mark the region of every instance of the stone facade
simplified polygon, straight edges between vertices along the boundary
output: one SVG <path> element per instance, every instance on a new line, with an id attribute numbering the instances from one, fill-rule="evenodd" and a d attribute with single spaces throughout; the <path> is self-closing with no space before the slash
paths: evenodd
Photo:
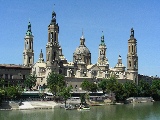
<path id="1" fill-rule="evenodd" d="M 119 55 L 117 64 L 114 68 L 110 68 L 109 66 L 109 62 L 106 55 L 107 51 L 106 52 L 107 49 L 104 38 L 104 35 L 102 35 L 99 46 L 99 56 L 96 64 L 92 64 L 91 61 L 91 53 L 85 44 L 85 38 L 82 31 L 82 35 L 80 38 L 80 44 L 76 49 L 73 54 L 73 62 L 68 62 L 62 52 L 62 49 L 60 45 L 58 40 L 59 28 L 58 24 L 56 21 L 56 14 L 53 10 L 52 15 L 52 17 L 51 22 L 48 27 L 48 41 L 46 45 L 46 61 L 44 61 L 43 56 L 42 49 L 41 51 L 39 59 L 36 63 L 33 63 L 34 57 L 30 62 L 30 63 L 24 59 L 24 65 L 26 66 L 30 66 L 32 62 L 32 74 L 35 74 L 37 77 L 37 85 L 36 83 L 37 88 L 42 85 L 47 84 L 46 80 L 49 73 L 53 71 L 57 73 L 59 73 L 65 76 L 65 78 L 67 85 L 71 85 L 73 86 L 75 90 L 81 90 L 80 85 L 84 79 L 89 80 L 96 83 L 100 80 L 106 78 L 108 78 L 114 75 L 121 82 L 132 81 L 136 83 L 137 83 L 138 79 L 138 66 L 137 45 L 137 41 L 134 37 L 134 31 L 132 27 L 131 32 L 130 38 L 128 41 L 128 45 L 127 64 L 127 70 L 125 70 L 126 67 L 123 65 L 121 56 Z M 28 50 L 31 52 L 24 57 L 28 59 L 31 53 L 32 58 L 34 54 L 33 49 L 33 44 L 30 45 L 32 45 L 32 50 Z M 26 42 L 26 37 L 30 37 L 29 38 L 32 44 L 33 39 L 33 36 L 29 36 L 26 34 L 25 40 Z"/>
<path id="2" fill-rule="evenodd" d="M 13 85 L 19 85 L 23 87 L 24 85 L 24 81 L 27 75 L 29 75 L 31 72 L 31 67 L 25 67 L 21 65 L 9 64 L 0 64 L 0 78 L 2 78 L 6 81 L 3 82 L 5 82 L 4 86 Z"/>

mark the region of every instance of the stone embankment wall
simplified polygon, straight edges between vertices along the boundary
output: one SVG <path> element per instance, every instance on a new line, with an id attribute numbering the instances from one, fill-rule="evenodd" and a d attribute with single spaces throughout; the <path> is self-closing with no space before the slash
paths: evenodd
<path id="1" fill-rule="evenodd" d="M 0 110 L 22 110 L 26 109 L 24 110 L 31 109 L 52 109 L 59 104 L 55 103 L 57 102 L 51 101 L 29 101 L 23 102 L 13 101 L 9 101 L 7 102 L 2 102 L 1 107 L 0 105 Z"/>

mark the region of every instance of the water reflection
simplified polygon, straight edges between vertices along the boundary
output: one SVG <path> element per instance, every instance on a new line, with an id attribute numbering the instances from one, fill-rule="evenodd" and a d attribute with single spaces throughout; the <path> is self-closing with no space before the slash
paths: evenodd
<path id="1" fill-rule="evenodd" d="M 155 120 L 160 119 L 160 113 L 159 115 L 160 106 L 160 102 L 157 102 L 153 103 L 145 103 L 141 104 L 125 105 L 111 105 L 103 106 L 91 107 L 91 110 L 89 111 L 66 110 L 58 108 L 50 110 L 26 110 L 4 111 L 0 111 L 0 120 Z"/>

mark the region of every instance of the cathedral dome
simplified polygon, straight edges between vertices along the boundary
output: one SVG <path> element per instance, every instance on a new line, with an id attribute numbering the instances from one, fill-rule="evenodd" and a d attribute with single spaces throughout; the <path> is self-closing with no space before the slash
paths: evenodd
<path id="1" fill-rule="evenodd" d="M 90 53 L 89 49 L 85 46 L 83 45 L 79 45 L 81 46 L 77 47 L 74 53 L 74 55 L 83 54 L 83 55 L 87 55 L 87 57 Z"/>
<path id="2" fill-rule="evenodd" d="M 90 53 L 89 49 L 85 46 L 85 39 L 83 35 L 83 31 L 82 34 L 82 35 L 80 39 L 80 43 L 79 47 L 77 47 L 74 53 L 74 55 L 77 55 L 82 54 L 86 56 L 88 56 Z"/>
<path id="3" fill-rule="evenodd" d="M 83 34 L 82 32 L 82 37 L 80 39 L 80 43 L 79 48 L 78 46 L 73 54 L 73 62 L 81 63 L 85 63 L 86 65 L 90 65 L 91 63 L 91 54 L 89 50 L 85 45 L 85 39 L 83 35 Z"/>

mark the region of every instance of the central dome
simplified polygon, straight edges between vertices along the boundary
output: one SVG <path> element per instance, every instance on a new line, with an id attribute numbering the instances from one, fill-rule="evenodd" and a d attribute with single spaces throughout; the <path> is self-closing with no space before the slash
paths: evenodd
<path id="1" fill-rule="evenodd" d="M 85 45 L 85 39 L 83 35 L 82 36 L 80 39 L 80 45 L 78 46 L 73 54 L 73 62 L 77 61 L 81 63 L 83 62 L 84 63 L 87 65 L 91 64 L 91 54 L 89 50 Z"/>
<path id="2" fill-rule="evenodd" d="M 83 45 L 79 45 L 81 46 L 77 47 L 74 53 L 74 55 L 82 54 L 85 55 L 89 55 L 90 53 L 89 49 L 85 46 Z"/>

